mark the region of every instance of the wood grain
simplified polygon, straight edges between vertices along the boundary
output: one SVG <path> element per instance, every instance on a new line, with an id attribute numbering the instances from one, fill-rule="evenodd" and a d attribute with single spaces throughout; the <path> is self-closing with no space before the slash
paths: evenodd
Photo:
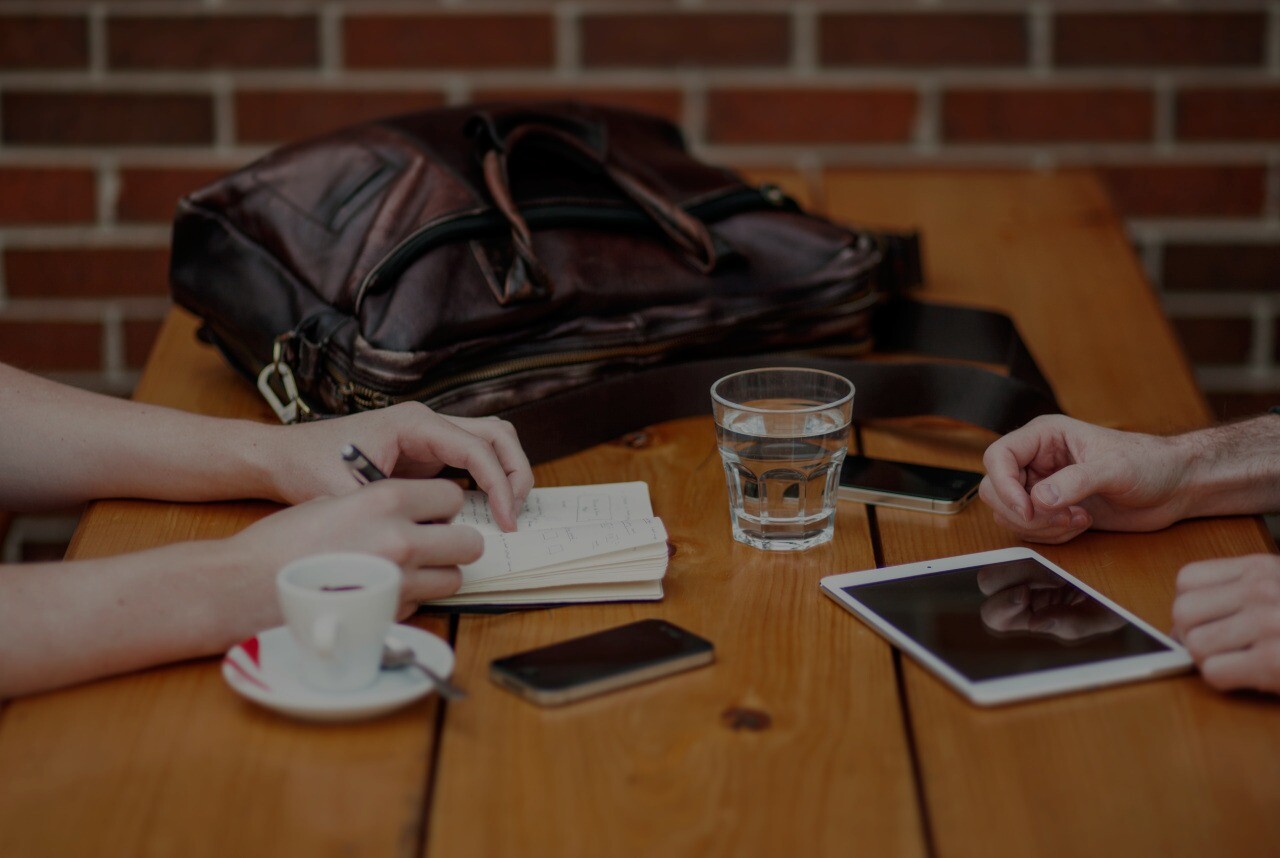
<path id="1" fill-rule="evenodd" d="M 937 855 L 1257 855 L 1261 844 L 1280 841 L 1280 766 L 1280 715 L 1273 700 L 1216 694 L 1192 676 L 985 711 L 969 705 L 910 660 L 905 668 L 911 724 L 923 771 L 927 810 Z M 1067 410 L 1083 419 L 1136 430 L 1164 432 L 1204 425 L 1209 415 L 1180 351 L 1097 185 L 1090 177 L 937 174 L 904 182 L 901 177 L 851 173 L 827 177 L 828 201 L 839 216 L 924 229 L 928 252 L 930 296 L 997 307 L 1013 315 Z M 1037 550 L 1157 626 L 1168 630 L 1174 577 L 1182 564 L 1199 559 L 1274 549 L 1256 520 L 1236 519 L 1184 523 L 1158 534 L 1087 534 L 1066 545 Z M 1019 544 L 979 503 L 951 518 L 881 508 L 876 515 L 887 565 Z M 919 421 L 868 429 L 864 434 L 870 455 L 981 469 L 981 452 L 993 437 L 980 431 Z"/>
<path id="2" fill-rule="evenodd" d="M 421 832 L 438 705 L 434 696 L 378 721 L 338 726 L 305 724 L 279 717 L 242 700 L 225 686 L 217 659 L 205 659 L 14 701 L 0 714 L 0 855 L 31 857 L 89 854 L 108 856 L 290 856 L 409 855 L 415 853 Z M 68 552 L 72 559 L 117 554 L 180 540 L 230 535 L 276 508 L 266 503 L 185 504 L 113 501 L 91 505 Z M 194 343 L 194 319 L 177 310 L 168 319 L 135 397 L 215 415 L 268 419 L 270 415 L 251 386 L 231 373 L 212 350 Z M 448 623 L 427 617 L 414 623 L 443 636 Z M 461 673 L 462 684 L 480 682 Z"/>
<path id="3" fill-rule="evenodd" d="M 818 596 L 817 579 L 833 570 L 863 567 L 872 562 L 864 514 L 856 507 L 840 511 L 835 544 L 793 556 L 771 556 L 731 542 L 723 475 L 710 419 L 696 418 L 651 427 L 645 447 L 605 446 L 538 469 L 543 484 L 580 484 L 610 479 L 645 480 L 676 547 L 667 579 L 667 596 L 661 604 L 578 607 L 462 621 L 457 654 L 469 673 L 480 674 L 489 660 L 533 646 L 645 617 L 661 616 L 713 640 L 718 658 L 713 667 L 557 710 L 543 710 L 489 684 L 478 687 L 474 705 L 452 708 L 446 721 L 427 855 L 702 855 L 781 854 L 801 843 L 806 855 L 847 855 L 851 830 L 870 855 L 920 855 L 923 843 L 888 646 Z M 757 732 L 734 724 L 738 709 L 764 715 L 770 726 Z"/>

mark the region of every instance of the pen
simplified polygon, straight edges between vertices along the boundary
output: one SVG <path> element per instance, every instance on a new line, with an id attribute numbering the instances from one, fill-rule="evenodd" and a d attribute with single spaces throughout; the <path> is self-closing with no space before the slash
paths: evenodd
<path id="1" fill-rule="evenodd" d="M 381 480 L 387 479 L 386 475 L 379 470 L 368 458 L 365 454 L 352 444 L 346 444 L 342 451 L 342 458 L 358 482 L 362 485 Z"/>

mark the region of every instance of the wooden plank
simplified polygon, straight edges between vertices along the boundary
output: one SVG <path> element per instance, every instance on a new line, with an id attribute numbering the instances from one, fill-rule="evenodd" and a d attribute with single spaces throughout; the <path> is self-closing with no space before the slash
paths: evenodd
<path id="1" fill-rule="evenodd" d="M 224 685 L 217 659 L 205 659 L 13 701 L 0 717 L 0 854 L 18 856 L 108 855 L 133 856 L 324 856 L 413 854 L 420 836 L 438 705 L 434 696 L 378 721 L 340 726 L 314 725 L 284 719 L 240 699 Z M 84 558 L 138 550 L 182 539 L 211 538 L 232 534 L 275 509 L 266 503 L 177 504 L 113 501 L 93 505 L 82 521 L 68 556 Z M 217 415 L 269 419 L 251 386 L 231 373 L 212 350 L 194 344 L 194 321 L 182 311 L 172 312 L 137 391 L 138 398 Z M 447 623 L 427 618 L 414 623 L 444 636 Z M 481 681 L 463 674 L 464 685 Z"/>
<path id="2" fill-rule="evenodd" d="M 972 707 L 909 660 L 904 668 L 911 721 L 920 761 L 933 840 L 938 855 L 1252 855 L 1280 838 L 1280 766 L 1280 724 L 1272 700 L 1216 694 L 1192 676 L 985 711 Z M 826 188 L 833 211 L 843 217 L 923 230 L 928 252 L 929 296 L 999 308 L 1012 314 L 1068 411 L 1092 422 L 1145 431 L 1175 431 L 1204 424 L 1209 416 L 1184 359 L 1097 184 L 1088 175 L 965 175 L 942 173 L 916 178 L 890 174 L 849 173 L 830 176 Z M 1168 629 L 1174 577 L 1182 564 L 1198 559 L 1272 550 L 1270 541 L 1253 518 L 1187 522 L 1155 535 L 1087 534 L 1067 545 L 1036 549 L 1156 625 Z M 945 518 L 881 508 L 876 515 L 887 565 L 1019 544 L 977 503 L 958 516 Z M 871 455 L 979 469 L 990 434 L 927 420 L 868 429 L 864 434 Z"/>
<path id="3" fill-rule="evenodd" d="M 475 700 L 447 713 L 427 855 L 697 855 L 783 854 L 802 843 L 805 855 L 847 855 L 852 831 L 868 855 L 920 855 L 923 843 L 889 649 L 868 630 L 832 609 L 817 593 L 817 579 L 832 570 L 865 565 L 872 561 L 865 517 L 857 506 L 840 511 L 834 544 L 793 556 L 772 556 L 731 542 L 723 475 L 709 418 L 693 418 L 649 428 L 644 447 L 607 446 L 537 469 L 541 484 L 575 484 L 614 480 L 646 480 L 675 546 L 663 603 L 568 608 L 462 620 L 457 651 L 466 675 L 481 676 L 493 657 L 629 621 L 658 615 L 708 637 L 718 648 L 715 666 L 558 710 L 543 710 L 486 682 L 474 682 Z M 770 725 L 755 731 L 740 724 L 760 712 Z"/>
<path id="4" fill-rule="evenodd" d="M 476 683 L 474 705 L 452 708 L 445 722 L 426 855 L 722 855 L 786 853 L 802 843 L 805 855 L 848 855 L 851 831 L 866 854 L 920 856 L 925 848 L 889 649 L 868 630 L 831 611 L 817 592 L 817 580 L 833 570 L 867 565 L 873 559 L 865 515 L 856 506 L 840 510 L 834 544 L 795 556 L 770 556 L 731 542 L 723 475 L 710 418 L 693 418 L 650 427 L 631 443 L 607 445 L 535 469 L 540 485 L 568 485 L 617 480 L 645 480 L 675 545 L 663 603 L 584 607 L 463 619 L 458 632 L 458 657 L 467 675 L 482 675 L 495 657 L 642 618 L 661 616 L 712 639 L 718 649 L 715 666 L 558 710 L 542 710 L 490 684 Z M 755 170 L 750 179 L 774 182 L 806 200 L 814 190 L 795 174 Z M 743 726 L 752 720 L 769 725 L 763 730 Z"/>

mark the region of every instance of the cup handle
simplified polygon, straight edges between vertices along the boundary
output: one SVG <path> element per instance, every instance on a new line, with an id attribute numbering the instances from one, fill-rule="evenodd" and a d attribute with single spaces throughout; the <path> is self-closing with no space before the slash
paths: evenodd
<path id="1" fill-rule="evenodd" d="M 332 615 L 321 615 L 315 619 L 312 628 L 312 644 L 322 653 L 328 654 L 333 648 L 336 642 L 338 627 L 338 619 Z"/>

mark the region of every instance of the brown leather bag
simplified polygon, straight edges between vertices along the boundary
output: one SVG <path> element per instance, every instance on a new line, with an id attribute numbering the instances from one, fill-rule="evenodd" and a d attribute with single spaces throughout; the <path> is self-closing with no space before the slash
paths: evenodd
<path id="1" fill-rule="evenodd" d="M 691 158 L 676 127 L 640 113 L 572 104 L 498 104 L 432 110 L 373 122 L 283 148 L 181 200 L 174 227 L 171 278 L 175 301 L 203 318 L 202 335 L 257 384 L 284 421 L 347 413 L 414 398 L 448 414 L 504 416 L 516 423 L 532 460 L 544 460 L 662 419 L 707 411 L 709 381 L 732 369 L 786 363 L 822 366 L 845 373 L 858 385 L 858 417 L 940 413 L 1003 431 L 1058 406 L 1008 320 L 993 313 L 920 304 L 902 296 L 921 276 L 916 238 L 853 230 L 806 213 L 774 187 L 749 187 L 736 174 Z M 956 364 L 876 364 L 852 360 L 875 347 L 1011 364 L 1011 377 Z"/>

